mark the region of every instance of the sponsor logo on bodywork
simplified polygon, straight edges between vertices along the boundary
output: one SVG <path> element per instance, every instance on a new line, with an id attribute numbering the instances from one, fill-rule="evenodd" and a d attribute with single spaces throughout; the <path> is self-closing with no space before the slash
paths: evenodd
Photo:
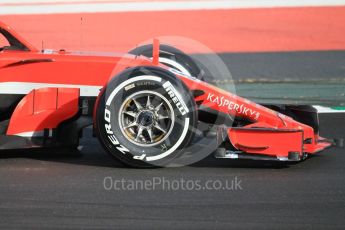
<path id="1" fill-rule="evenodd" d="M 220 107 L 226 107 L 229 111 L 233 111 L 240 115 L 243 115 L 249 118 L 251 118 L 257 120 L 260 116 L 260 112 L 259 112 L 247 107 L 246 105 L 242 104 L 240 104 L 222 96 L 221 97 L 214 95 L 216 94 L 208 93 L 207 97 L 207 101 L 217 104 Z"/>
<path id="2" fill-rule="evenodd" d="M 163 84 L 163 87 L 169 95 L 172 100 L 175 104 L 176 106 L 179 110 L 182 116 L 183 115 L 188 114 L 189 110 L 186 105 L 182 99 L 180 95 L 172 84 L 168 81 Z"/>

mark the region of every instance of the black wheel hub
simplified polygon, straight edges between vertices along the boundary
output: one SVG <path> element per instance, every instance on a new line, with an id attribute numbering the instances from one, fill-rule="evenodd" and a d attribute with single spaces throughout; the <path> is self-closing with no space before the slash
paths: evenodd
<path id="1" fill-rule="evenodd" d="M 138 123 L 143 126 L 147 127 L 152 125 L 153 124 L 155 119 L 154 118 L 154 114 L 150 111 L 144 111 L 140 113 L 138 117 Z"/>

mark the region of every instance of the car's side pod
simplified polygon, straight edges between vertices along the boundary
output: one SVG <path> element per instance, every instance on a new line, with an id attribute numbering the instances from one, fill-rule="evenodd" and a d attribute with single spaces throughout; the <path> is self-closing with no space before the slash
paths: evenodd
<path id="1" fill-rule="evenodd" d="M 79 139 L 78 135 L 71 136 L 73 132 L 71 131 L 79 132 L 78 127 L 74 124 L 77 119 L 80 118 L 79 114 L 80 108 L 79 104 L 80 88 L 41 88 L 39 89 L 34 89 L 19 102 L 12 115 L 9 122 L 6 133 L 6 137 L 10 140 L 14 138 L 25 140 L 20 144 L 14 144 L 14 148 L 20 148 L 40 146 L 50 146 L 49 142 L 55 145 L 60 145 L 66 143 L 76 145 Z M 7 148 L 12 148 L 9 140 L 7 142 Z"/>

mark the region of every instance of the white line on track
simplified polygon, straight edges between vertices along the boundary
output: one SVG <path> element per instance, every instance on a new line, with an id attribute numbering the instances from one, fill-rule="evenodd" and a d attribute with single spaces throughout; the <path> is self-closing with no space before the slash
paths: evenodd
<path id="1" fill-rule="evenodd" d="M 187 1 L 148 1 L 143 0 L 139 1 L 123 0 L 118 1 L 110 0 L 93 1 L 87 0 L 73 0 L 69 1 L 65 0 L 0 0 L 0 15 L 25 14 L 52 14 L 75 13 L 120 12 L 160 11 L 187 10 L 204 10 L 227 9 L 258 8 L 289 7 L 304 7 L 333 6 L 345 6 L 345 0 L 291 0 L 287 1 L 271 0 L 207 0 L 197 1 L 193 0 Z"/>
<path id="2" fill-rule="evenodd" d="M 345 109 L 335 109 L 328 107 L 320 106 L 314 105 L 316 106 L 312 106 L 316 109 L 317 109 L 318 113 L 345 113 Z"/>

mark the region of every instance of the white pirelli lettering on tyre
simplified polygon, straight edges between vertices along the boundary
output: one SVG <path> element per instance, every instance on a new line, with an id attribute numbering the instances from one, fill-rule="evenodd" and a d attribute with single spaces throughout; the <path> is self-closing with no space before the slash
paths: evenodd
<path id="1" fill-rule="evenodd" d="M 130 151 L 119 143 L 119 142 L 113 133 L 110 122 L 111 120 L 111 112 L 107 109 L 105 109 L 104 116 L 104 120 L 106 121 L 105 126 L 106 131 L 108 135 L 107 135 L 109 140 L 110 140 L 112 144 L 116 147 L 116 149 L 124 154 L 127 154 L 125 153 Z"/>
<path id="2" fill-rule="evenodd" d="M 106 122 L 109 122 L 105 124 L 105 127 L 107 134 L 113 134 L 112 129 L 111 131 L 110 118 L 110 111 L 106 109 L 105 112 L 105 116 L 104 118 Z"/>
<path id="3" fill-rule="evenodd" d="M 176 106 L 179 110 L 182 116 L 183 115 L 188 114 L 189 110 L 186 105 L 182 99 L 180 95 L 172 84 L 168 81 L 163 84 L 163 87 L 169 95 L 172 100 L 175 104 Z"/>

